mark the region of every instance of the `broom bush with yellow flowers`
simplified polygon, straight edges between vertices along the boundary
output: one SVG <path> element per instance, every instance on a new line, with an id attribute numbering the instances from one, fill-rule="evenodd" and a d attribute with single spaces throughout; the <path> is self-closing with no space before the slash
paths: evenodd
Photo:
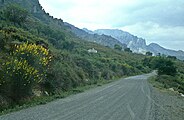
<path id="1" fill-rule="evenodd" d="M 15 45 L 15 47 L 12 53 L 11 52 L 11 57 L 4 63 L 3 63 L 1 71 L 0 85 L 1 93 L 3 93 L 7 96 L 13 100 L 17 102 L 23 98 L 28 97 L 32 95 L 32 91 L 35 86 L 45 79 L 48 66 L 49 62 L 51 61 L 51 57 L 49 54 L 49 50 L 39 45 L 26 43 L 24 43 L 20 45 Z"/>

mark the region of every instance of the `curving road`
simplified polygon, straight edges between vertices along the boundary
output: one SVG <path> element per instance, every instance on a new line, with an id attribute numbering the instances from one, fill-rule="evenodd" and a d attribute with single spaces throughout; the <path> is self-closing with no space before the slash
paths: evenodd
<path id="1" fill-rule="evenodd" d="M 154 73 L 148 74 L 130 77 L 99 87 L 95 88 L 79 94 L 70 96 L 66 98 L 57 100 L 49 103 L 45 105 L 41 105 L 16 112 L 1 116 L 0 115 L 0 120 L 146 120 L 150 120 L 150 116 L 151 103 L 152 101 L 150 95 L 150 88 L 148 83 L 147 78 L 155 74 Z"/>

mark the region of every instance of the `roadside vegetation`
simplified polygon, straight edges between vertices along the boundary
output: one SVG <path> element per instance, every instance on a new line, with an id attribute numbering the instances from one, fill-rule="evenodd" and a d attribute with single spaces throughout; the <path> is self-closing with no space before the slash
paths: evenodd
<path id="1" fill-rule="evenodd" d="M 165 88 L 167 89 L 172 88 L 180 93 L 184 93 L 184 62 L 180 60 L 178 60 L 173 56 L 159 56 L 155 57 L 149 57 L 145 59 L 144 60 L 144 65 L 146 65 L 153 69 L 157 70 L 158 76 L 153 77 L 151 81 L 156 86 L 161 88 Z"/>

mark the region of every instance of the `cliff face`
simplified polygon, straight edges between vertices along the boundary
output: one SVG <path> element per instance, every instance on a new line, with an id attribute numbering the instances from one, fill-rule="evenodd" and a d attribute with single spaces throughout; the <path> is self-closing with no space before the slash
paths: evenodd
<path id="1" fill-rule="evenodd" d="M 91 31 L 90 31 L 86 29 L 80 29 L 68 23 L 64 23 L 66 27 L 67 25 L 68 27 L 68 29 L 79 37 L 83 39 L 84 40 L 97 43 L 101 45 L 106 46 L 113 48 L 114 48 L 115 43 L 116 44 L 120 45 L 123 49 L 127 47 L 126 44 L 121 43 L 121 42 L 114 38 L 110 36 L 102 34 L 103 35 L 96 34 Z"/>
<path id="2" fill-rule="evenodd" d="M 169 56 L 167 55 L 171 56 L 175 56 L 179 59 L 180 59 L 184 60 L 184 52 L 180 50 L 178 51 L 168 49 L 164 48 L 159 45 L 155 43 L 152 43 L 147 46 L 147 50 L 151 51 L 156 55 L 160 54 L 158 53 L 166 55 Z"/>
<path id="3" fill-rule="evenodd" d="M 31 13 L 44 13 L 44 11 L 42 11 L 42 9 L 41 5 L 40 5 L 38 0 L 1 0 L 0 4 L 2 5 L 6 5 L 10 3 L 12 3 L 10 4 L 14 3 L 18 4 L 26 9 Z"/>
<path id="4" fill-rule="evenodd" d="M 122 43 L 125 43 L 129 49 L 130 48 L 133 52 L 137 53 L 141 53 L 144 54 L 148 51 L 152 52 L 155 55 L 161 54 L 161 55 L 163 54 L 169 56 L 167 55 L 171 56 L 175 56 L 179 59 L 184 60 L 184 52 L 180 50 L 178 51 L 168 49 L 164 48 L 159 45 L 155 43 L 151 43 L 150 45 L 146 45 L 146 40 L 133 35 L 127 32 L 121 30 L 113 29 L 97 29 L 99 30 L 95 30 L 94 33 L 96 33 L 100 35 L 103 34 L 108 35 L 112 37 L 117 39 L 118 40 Z"/>
<path id="5" fill-rule="evenodd" d="M 121 42 L 122 43 L 126 44 L 128 48 L 130 48 L 133 52 L 137 53 L 141 53 L 145 54 L 146 52 L 146 41 L 143 39 L 133 35 L 127 32 L 121 30 L 113 29 L 97 29 L 99 30 L 95 30 L 94 33 L 101 34 L 99 35 L 103 34 L 111 36 L 114 38 L 115 38 Z"/>
<path id="6" fill-rule="evenodd" d="M 9 4 L 14 4 L 14 3 L 19 5 L 25 9 L 31 14 L 35 17 L 34 18 L 48 25 L 50 25 L 56 28 L 60 28 L 59 29 L 63 27 L 64 24 L 62 19 L 53 18 L 53 16 L 50 16 L 48 12 L 47 14 L 40 4 L 38 0 L 1 0 L 0 5 L 2 7 L 3 7 Z"/>

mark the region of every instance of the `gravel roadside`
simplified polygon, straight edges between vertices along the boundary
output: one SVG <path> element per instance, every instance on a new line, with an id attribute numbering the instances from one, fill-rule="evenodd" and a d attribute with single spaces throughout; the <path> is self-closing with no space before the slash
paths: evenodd
<path id="1" fill-rule="evenodd" d="M 149 120 L 184 120 L 184 97 L 182 97 L 171 91 L 167 90 L 161 90 L 157 88 L 150 86 L 151 96 L 152 103 L 151 107 L 150 118 Z"/>

